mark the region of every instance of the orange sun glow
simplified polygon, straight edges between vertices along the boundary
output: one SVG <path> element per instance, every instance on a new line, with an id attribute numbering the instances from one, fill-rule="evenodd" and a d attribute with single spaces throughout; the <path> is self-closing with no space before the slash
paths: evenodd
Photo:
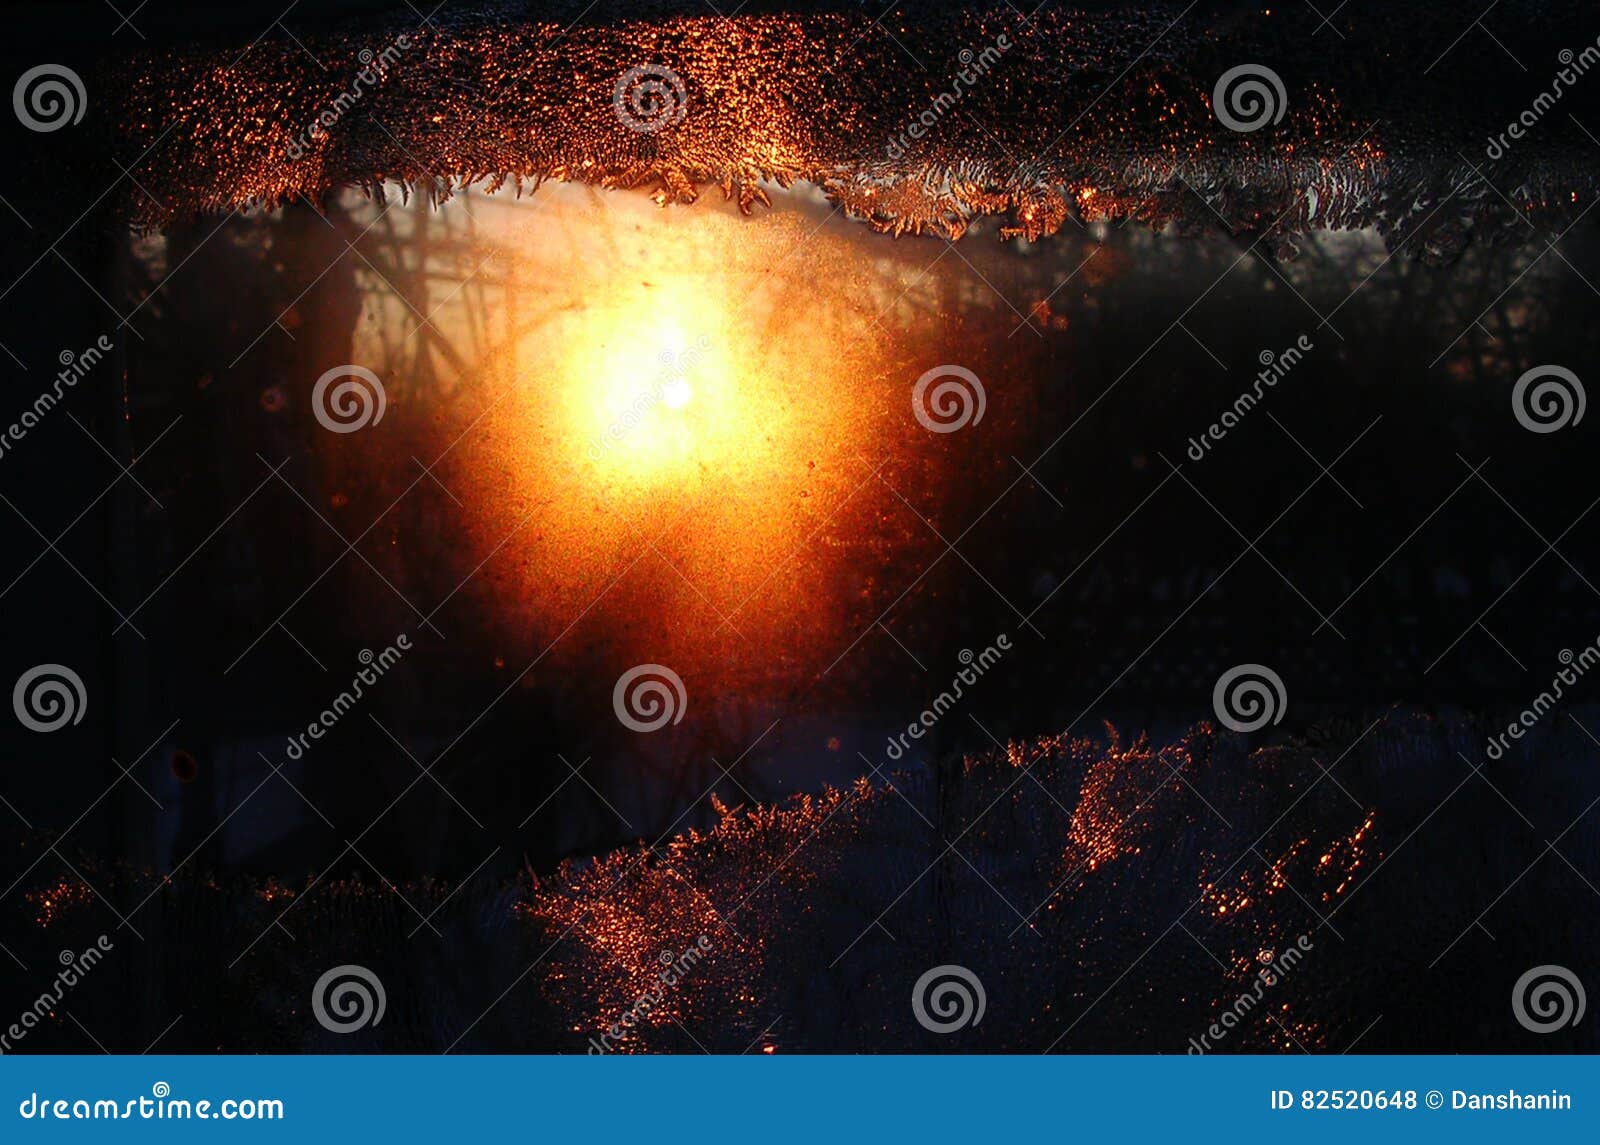
<path id="1" fill-rule="evenodd" d="M 474 547 L 490 556 L 474 587 L 488 586 L 509 629 L 555 635 L 582 618 L 578 645 L 598 639 L 622 643 L 638 659 L 668 660 L 685 671 L 747 659 L 769 673 L 827 664 L 867 592 L 865 564 L 849 551 L 883 536 L 887 491 L 870 478 L 909 419 L 904 379 L 916 373 L 878 316 L 902 289 L 847 241 L 790 212 L 752 219 L 702 206 L 674 217 L 635 195 L 587 196 L 565 187 L 530 209 L 479 200 L 472 212 L 497 248 L 505 329 L 475 367 L 493 405 L 452 450 L 453 476 L 471 519 Z"/>

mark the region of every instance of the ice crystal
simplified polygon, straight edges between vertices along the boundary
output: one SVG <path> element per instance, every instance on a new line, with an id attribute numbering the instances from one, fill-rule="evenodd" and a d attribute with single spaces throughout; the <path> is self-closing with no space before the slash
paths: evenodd
<path id="1" fill-rule="evenodd" d="M 1553 721 L 1524 759 L 1475 776 L 1461 760 L 1483 729 L 1400 708 L 1329 744 L 1313 737 L 1254 748 L 1205 724 L 1166 746 L 1118 735 L 1041 737 L 935 769 L 765 806 L 719 807 L 716 826 L 515 880 L 486 872 L 464 887 L 429 881 L 398 886 L 346 873 L 286 883 L 108 870 L 82 856 L 58 876 L 42 864 L 23 914 L 8 921 L 7 942 L 28 965 L 48 965 L 63 942 L 111 928 L 119 947 L 73 1001 L 74 1014 L 105 1037 L 125 1027 L 127 1043 L 143 1046 L 182 1012 L 167 1049 L 329 1048 L 333 1043 L 307 1011 L 311 985 L 329 965 L 361 963 L 385 981 L 391 1012 L 382 1025 L 337 1042 L 340 1049 L 643 1051 L 1062 1050 L 1181 1052 L 1290 948 L 1304 955 L 1266 995 L 1272 1005 L 1230 1031 L 1227 1050 L 1342 1050 L 1361 1034 L 1363 1049 L 1491 1049 L 1519 1036 L 1499 989 L 1541 952 L 1593 945 L 1593 914 L 1558 909 L 1577 885 L 1567 865 L 1539 862 L 1545 835 L 1509 829 L 1505 799 L 1544 823 L 1565 824 L 1593 794 L 1594 746 L 1570 721 Z M 987 1016 L 953 1040 L 923 1031 L 910 1012 L 911 985 L 932 965 L 967 966 L 987 989 Z M 1570 860 L 1593 869 L 1595 828 L 1580 816 L 1567 836 Z M 1516 890 L 1493 903 L 1492 941 L 1473 928 L 1480 901 L 1521 871 Z M 162 948 L 158 955 L 125 937 L 106 901 Z M 36 1032 L 40 1045 L 77 1046 L 72 1027 Z M 1460 1006 L 1462 996 L 1493 997 L 1496 1008 Z M 130 981 L 140 981 L 140 1007 L 127 1008 Z M 1415 952 L 1445 952 L 1430 969 Z"/>
<path id="2" fill-rule="evenodd" d="M 650 189 L 659 203 L 689 203 L 710 186 L 749 209 L 765 201 L 762 182 L 814 181 L 846 214 L 882 231 L 959 237 L 984 216 L 1001 216 L 1000 234 L 1035 240 L 1073 223 L 1132 217 L 1162 225 L 1292 234 L 1309 229 L 1375 226 L 1395 237 L 1425 226 L 1424 252 L 1449 258 L 1479 229 L 1525 228 L 1524 213 L 1555 222 L 1589 203 L 1600 186 L 1571 117 L 1552 117 L 1485 175 L 1482 141 L 1514 116 L 1472 86 L 1482 53 L 1503 64 L 1487 37 L 1469 37 L 1428 77 L 1399 67 L 1375 84 L 1357 62 L 1386 56 L 1386 37 L 1458 32 L 1454 13 L 1406 3 L 1372 19 L 1342 21 L 1340 51 L 1326 51 L 1317 13 L 1293 7 L 1201 13 L 1160 3 L 1134 11 L 1045 6 L 1028 18 L 1012 6 L 920 5 L 883 14 L 801 2 L 728 17 L 667 4 L 648 11 L 604 4 L 576 25 L 522 6 L 462 8 L 446 22 L 399 19 L 337 34 L 315 29 L 236 46 L 168 51 L 116 66 L 100 86 L 115 93 L 116 157 L 138 167 L 144 193 L 128 195 L 137 222 L 321 197 L 344 185 L 378 194 L 393 179 L 439 201 L 478 181 L 520 193 L 551 179 Z M 1265 59 L 1284 80 L 1285 116 L 1261 131 L 1231 131 L 1213 111 L 1213 83 L 1229 63 Z"/>

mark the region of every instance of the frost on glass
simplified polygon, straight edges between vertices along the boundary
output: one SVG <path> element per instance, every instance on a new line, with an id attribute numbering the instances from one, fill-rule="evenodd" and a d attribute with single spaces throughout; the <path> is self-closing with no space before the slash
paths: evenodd
<path id="1" fill-rule="evenodd" d="M 1544 843 L 1505 829 L 1506 799 L 1543 822 L 1572 820 L 1559 792 L 1594 766 L 1595 747 L 1571 721 L 1551 721 L 1533 734 L 1542 774 L 1476 774 L 1463 760 L 1483 736 L 1476 724 L 1398 708 L 1370 717 L 1317 724 L 1306 737 L 1256 749 L 1205 724 L 1160 747 L 1145 736 L 1045 737 L 916 774 L 795 799 L 781 806 L 720 807 L 715 826 L 518 878 L 387 885 L 381 876 L 220 881 L 191 867 L 164 877 L 73 857 L 75 873 L 39 864 L 6 924 L 7 943 L 26 964 L 47 965 L 74 935 L 109 929 L 119 948 L 71 997 L 73 1016 L 92 1028 L 118 1014 L 153 1037 L 184 1012 L 165 1049 L 475 1050 L 749 1052 L 930 1050 L 1184 1052 L 1291 948 L 1303 951 L 1221 1041 L 1223 1050 L 1284 1051 L 1482 1046 L 1498 1032 L 1450 1004 L 1468 977 L 1515 972 L 1472 918 L 1493 871 L 1526 868 L 1519 895 L 1499 903 L 1490 922 L 1499 939 L 1537 933 L 1553 944 L 1593 940 L 1592 915 L 1555 908 L 1575 892 L 1560 862 L 1537 863 Z M 381 1024 L 349 1038 L 326 1034 L 309 1013 L 311 985 L 330 965 L 367 965 L 385 982 L 389 1010 Z M 925 970 L 946 963 L 970 968 L 987 992 L 984 1020 L 953 1035 L 928 1034 L 913 1019 L 911 989 Z M 164 938 L 161 958 L 116 922 L 83 880 L 136 917 L 141 933 Z M 81 1037 L 62 1013 L 35 1031 L 38 1046 L 76 1047 Z M 1423 977 L 1390 974 L 1418 951 L 1446 951 Z M 661 970 L 694 947 L 701 952 L 664 987 Z M 1567 844 L 1593 846 L 1594 828 L 1578 822 Z M 24 866 L 47 844 L 35 839 L 19 847 Z M 1473 959 L 1447 957 L 1456 942 L 1471 942 Z"/>
<path id="2" fill-rule="evenodd" d="M 1013 5 L 919 5 L 874 19 L 865 9 L 799 3 L 726 19 L 702 9 L 601 5 L 575 24 L 468 5 L 430 22 L 371 22 L 345 34 L 317 33 L 152 55 L 101 79 L 114 102 L 120 159 L 139 163 L 146 194 L 130 195 L 129 209 L 139 222 L 320 197 L 344 185 L 380 194 L 387 179 L 441 201 L 470 183 L 530 192 L 547 179 L 650 189 L 661 203 L 688 202 L 712 188 L 751 209 L 766 201 L 762 184 L 807 180 L 822 186 L 841 211 L 882 231 L 962 236 L 976 220 L 994 215 L 1000 235 L 1037 238 L 1089 220 L 1136 218 L 1174 229 L 1270 232 L 1280 253 L 1292 254 L 1297 232 L 1375 226 L 1392 239 L 1419 232 L 1418 253 L 1449 258 L 1475 236 L 1557 224 L 1594 197 L 1596 170 L 1572 116 L 1552 113 L 1491 163 L 1484 142 L 1522 111 L 1473 89 L 1486 55 L 1504 65 L 1489 37 L 1467 36 L 1431 71 L 1390 69 L 1377 83 L 1352 62 L 1386 55 L 1384 37 L 1460 42 L 1452 9 L 1400 3 L 1330 33 L 1311 9 L 1223 6 L 1220 13 L 1163 5 L 1081 9 L 1050 4 L 1026 19 Z M 1283 91 L 1249 131 L 1228 128 L 1212 108 L 1218 77 L 1242 61 L 1269 67 Z"/>

